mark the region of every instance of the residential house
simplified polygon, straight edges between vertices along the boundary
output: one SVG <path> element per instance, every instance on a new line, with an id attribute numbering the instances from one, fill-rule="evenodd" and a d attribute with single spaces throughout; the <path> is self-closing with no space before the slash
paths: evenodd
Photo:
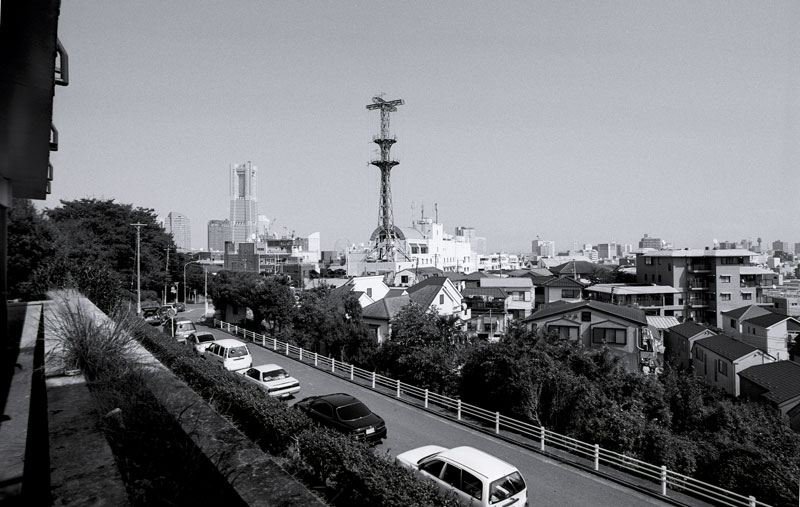
<path id="1" fill-rule="evenodd" d="M 773 286 L 778 276 L 774 271 L 754 265 L 753 258 L 756 254 L 744 249 L 718 250 L 685 249 L 650 251 L 637 254 L 636 263 L 637 283 L 654 283 L 673 286 L 682 293 L 684 319 L 707 323 L 712 326 L 722 328 L 723 313 L 747 304 L 769 304 L 763 292 L 764 288 Z"/>
<path id="2" fill-rule="evenodd" d="M 460 292 L 449 278 L 442 276 L 428 278 L 406 289 L 411 301 L 426 309 L 431 308 L 435 309 L 438 314 L 442 316 L 449 316 L 453 315 L 465 322 L 469 320 L 469 312 L 463 303 L 463 298 Z"/>
<path id="3" fill-rule="evenodd" d="M 569 277 L 560 277 L 551 276 L 547 277 L 533 277 L 532 280 L 534 287 L 534 309 L 539 309 L 545 306 L 558 301 L 571 302 L 579 302 L 582 298 L 582 292 L 586 285 L 581 282 Z"/>
<path id="4" fill-rule="evenodd" d="M 613 271 L 613 267 L 606 265 L 602 265 L 586 260 L 578 260 L 574 259 L 564 263 L 550 268 L 550 272 L 559 277 L 568 277 L 577 280 L 589 280 L 595 277 L 599 274 L 605 273 Z"/>
<path id="5" fill-rule="evenodd" d="M 393 286 L 405 287 L 409 287 L 414 285 L 419 282 L 428 278 L 438 276 L 438 277 L 445 276 L 445 273 L 441 269 L 433 267 L 421 267 L 423 268 L 407 269 L 401 270 L 394 274 Z"/>
<path id="6" fill-rule="evenodd" d="M 543 333 L 556 332 L 562 339 L 579 341 L 587 347 L 608 347 L 611 353 L 622 358 L 628 371 L 642 371 L 642 367 L 649 364 L 649 360 L 643 360 L 641 352 L 654 352 L 654 346 L 645 313 L 642 310 L 594 301 L 583 300 L 575 303 L 558 302 L 539 309 L 523 321 L 530 330 L 537 330 Z"/>
<path id="7" fill-rule="evenodd" d="M 495 340 L 506 331 L 506 325 L 508 321 L 506 306 L 509 295 L 500 287 L 465 287 L 461 292 L 466 306 L 472 316 L 467 324 L 467 331 L 481 339 Z"/>
<path id="8" fill-rule="evenodd" d="M 740 396 L 751 399 L 765 401 L 774 407 L 782 414 L 789 418 L 790 426 L 796 431 L 800 431 L 800 364 L 788 360 L 753 366 L 739 373 L 740 381 Z"/>
<path id="9" fill-rule="evenodd" d="M 771 362 L 775 360 L 755 347 L 722 334 L 718 334 L 696 340 L 693 349 L 693 360 L 694 374 L 705 379 L 710 384 L 723 389 L 733 396 L 740 396 L 740 379 L 738 374 L 752 366 Z"/>
<path id="10" fill-rule="evenodd" d="M 742 333 L 742 326 L 744 321 L 750 318 L 770 314 L 771 311 L 763 307 L 755 305 L 747 305 L 728 311 L 722 313 L 722 332 L 730 336 L 739 337 Z"/>
<path id="11" fill-rule="evenodd" d="M 687 321 L 672 327 L 665 333 L 665 358 L 667 362 L 674 366 L 687 370 L 692 364 L 692 356 L 694 343 L 699 339 L 716 335 L 713 331 L 707 327 L 692 321 Z"/>
<path id="12" fill-rule="evenodd" d="M 800 332 L 800 321 L 794 317 L 773 313 L 749 318 L 742 322 L 740 340 L 758 348 L 768 354 L 779 360 L 789 359 L 789 351 L 794 345 Z"/>
<path id="13" fill-rule="evenodd" d="M 509 319 L 523 319 L 531 314 L 533 306 L 533 284 L 531 279 L 526 277 L 521 278 L 503 277 L 487 277 L 479 279 L 479 287 L 484 289 L 489 288 L 498 288 L 503 289 L 508 296 L 506 303 L 506 314 Z"/>
<path id="14" fill-rule="evenodd" d="M 384 282 L 384 277 L 381 275 L 373 275 L 369 276 L 364 276 L 352 277 L 345 283 L 331 290 L 331 297 L 342 296 L 347 293 L 351 292 L 355 294 L 362 308 L 364 308 L 372 303 L 385 297 L 389 291 L 389 287 Z"/>
<path id="15" fill-rule="evenodd" d="M 362 321 L 368 328 L 371 336 L 380 344 L 390 339 L 391 335 L 391 322 L 398 313 L 409 304 L 411 300 L 407 293 L 394 296 L 389 295 L 363 308 L 362 313 Z"/>

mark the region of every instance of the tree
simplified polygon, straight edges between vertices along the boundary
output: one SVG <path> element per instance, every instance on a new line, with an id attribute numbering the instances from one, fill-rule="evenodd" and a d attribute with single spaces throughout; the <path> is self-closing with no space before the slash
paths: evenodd
<path id="1" fill-rule="evenodd" d="M 31 299 L 41 296 L 30 285 L 32 275 L 39 267 L 51 262 L 55 255 L 55 238 L 56 234 L 51 225 L 35 208 L 30 200 L 14 198 L 12 206 L 8 213 L 8 238 L 7 263 L 9 267 L 7 275 L 8 298 L 13 299 L 18 298 Z"/>

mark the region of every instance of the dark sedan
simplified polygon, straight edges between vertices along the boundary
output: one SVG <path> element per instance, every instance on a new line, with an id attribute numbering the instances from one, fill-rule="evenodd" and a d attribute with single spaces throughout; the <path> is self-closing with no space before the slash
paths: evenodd
<path id="1" fill-rule="evenodd" d="M 373 413 L 370 409 L 354 396 L 344 393 L 337 393 L 324 395 L 308 397 L 296 403 L 295 406 L 319 423 L 347 434 L 354 435 L 357 439 L 375 443 L 379 442 L 386 437 L 387 433 L 385 422 L 381 417 Z"/>

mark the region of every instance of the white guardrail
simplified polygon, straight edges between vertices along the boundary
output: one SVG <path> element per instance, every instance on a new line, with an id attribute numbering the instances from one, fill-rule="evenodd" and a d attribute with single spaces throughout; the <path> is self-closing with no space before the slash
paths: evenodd
<path id="1" fill-rule="evenodd" d="M 530 439 L 538 443 L 538 449 L 543 453 L 548 448 L 553 448 L 593 462 L 594 471 L 600 471 L 600 465 L 606 465 L 614 469 L 643 478 L 660 486 L 660 494 L 668 497 L 668 488 L 714 503 L 725 505 L 748 507 L 770 507 L 769 504 L 758 501 L 752 496 L 747 497 L 719 487 L 670 470 L 665 466 L 657 466 L 626 455 L 604 449 L 596 444 L 591 444 L 521 421 L 454 399 L 407 384 L 301 348 L 239 327 L 229 323 L 215 319 L 214 326 L 234 335 L 243 337 L 258 345 L 345 378 L 365 384 L 376 390 L 392 392 L 397 398 L 413 398 L 426 409 L 436 407 L 452 414 L 461 422 L 465 416 L 482 423 L 499 435 L 501 430 Z"/>

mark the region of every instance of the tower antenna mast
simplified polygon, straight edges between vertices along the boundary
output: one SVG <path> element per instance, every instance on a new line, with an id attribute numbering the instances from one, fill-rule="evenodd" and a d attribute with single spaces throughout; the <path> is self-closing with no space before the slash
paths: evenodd
<path id="1" fill-rule="evenodd" d="M 381 182 L 379 202 L 379 224 L 373 235 L 374 242 L 373 251 L 376 255 L 376 261 L 394 262 L 396 252 L 400 252 L 403 257 L 407 257 L 403 251 L 395 243 L 397 232 L 394 225 L 390 179 L 391 169 L 400 163 L 391 159 L 390 152 L 391 148 L 397 139 L 390 136 L 389 126 L 390 120 L 390 112 L 397 112 L 397 106 L 405 104 L 402 99 L 387 101 L 377 96 L 372 98 L 373 103 L 366 105 L 366 110 L 380 110 L 380 134 L 373 137 L 373 142 L 380 146 L 380 159 L 371 161 L 370 164 L 379 168 L 381 172 Z"/>

